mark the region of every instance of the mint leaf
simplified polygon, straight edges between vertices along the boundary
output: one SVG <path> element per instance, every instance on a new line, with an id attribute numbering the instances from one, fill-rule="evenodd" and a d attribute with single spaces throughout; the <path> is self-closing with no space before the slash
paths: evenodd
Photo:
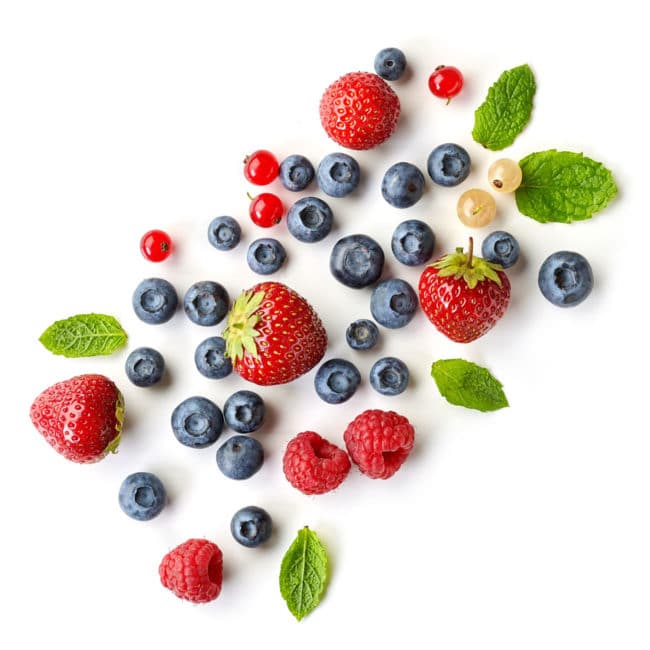
<path id="1" fill-rule="evenodd" d="M 452 404 L 474 409 L 485 412 L 492 411 L 509 406 L 501 384 L 488 370 L 471 362 L 461 359 L 449 359 L 433 362 L 431 373 L 442 396 Z"/>
<path id="2" fill-rule="evenodd" d="M 530 118 L 533 106 L 533 98 L 536 89 L 536 85 L 532 70 L 525 64 L 509 70 L 504 71 L 496 82 L 489 88 L 486 100 L 475 112 L 475 122 L 472 134 L 474 140 L 489 149 L 495 151 L 503 149 L 512 144 L 517 136 L 524 129 Z"/>
<path id="3" fill-rule="evenodd" d="M 63 320 L 56 321 L 44 331 L 39 340 L 45 347 L 54 354 L 72 358 L 102 355 L 109 355 L 126 344 L 127 336 L 118 321 L 112 316 L 92 313 L 76 315 Z"/>
<path id="4" fill-rule="evenodd" d="M 326 585 L 328 565 L 328 558 L 324 547 L 315 533 L 306 526 L 298 532 L 297 536 L 283 557 L 280 573 L 280 592 L 292 614 L 299 620 L 311 612 L 319 603 Z"/>
<path id="5" fill-rule="evenodd" d="M 554 222 L 569 223 L 573 221 L 589 219 L 598 211 L 604 208 L 617 193 L 617 187 L 610 171 L 601 164 L 579 153 L 551 150 L 532 153 L 519 162 L 523 175 L 522 182 L 515 194 L 517 206 L 521 213 L 540 222 Z"/>

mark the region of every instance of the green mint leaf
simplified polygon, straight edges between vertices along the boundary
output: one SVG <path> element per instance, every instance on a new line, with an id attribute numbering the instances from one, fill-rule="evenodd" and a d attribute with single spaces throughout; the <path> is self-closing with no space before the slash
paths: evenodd
<path id="1" fill-rule="evenodd" d="M 113 316 L 92 313 L 76 315 L 63 320 L 56 321 L 45 330 L 39 339 L 46 349 L 55 354 L 71 358 L 104 355 L 109 355 L 124 346 L 127 340 L 127 336 L 120 324 Z"/>
<path id="2" fill-rule="evenodd" d="M 433 362 L 431 373 L 442 396 L 452 404 L 474 409 L 484 412 L 497 410 L 509 406 L 501 384 L 487 369 L 462 359 L 449 359 Z"/>
<path id="3" fill-rule="evenodd" d="M 495 151 L 501 150 L 511 145 L 527 124 L 531 115 L 536 85 L 532 70 L 525 64 L 509 70 L 504 71 L 496 82 L 489 88 L 486 100 L 475 112 L 475 123 L 472 133 L 473 139 L 488 149 Z"/>
<path id="4" fill-rule="evenodd" d="M 593 214 L 604 208 L 617 193 L 617 187 L 610 171 L 601 164 L 579 153 L 551 150 L 532 153 L 519 162 L 523 175 L 522 182 L 515 194 L 517 206 L 521 213 L 540 222 L 554 222 L 567 223 L 591 218 Z"/>
<path id="5" fill-rule="evenodd" d="M 298 621 L 311 612 L 319 603 L 326 585 L 328 566 L 328 558 L 324 547 L 315 533 L 306 526 L 298 532 L 297 536 L 285 554 L 282 561 L 279 580 L 281 594 L 292 614 Z"/>

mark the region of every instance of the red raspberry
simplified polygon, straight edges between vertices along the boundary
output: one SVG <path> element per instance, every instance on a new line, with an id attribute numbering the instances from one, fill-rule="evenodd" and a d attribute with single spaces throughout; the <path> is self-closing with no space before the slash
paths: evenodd
<path id="1" fill-rule="evenodd" d="M 203 603 L 216 599 L 221 590 L 223 566 L 222 552 L 216 544 L 204 539 L 189 539 L 165 555 L 159 567 L 159 573 L 162 584 L 173 592 L 177 597 L 196 603 Z"/>
<path id="2" fill-rule="evenodd" d="M 351 458 L 359 467 L 360 471 L 371 478 L 378 479 L 386 479 L 390 477 L 397 471 L 408 456 L 414 446 L 414 429 L 407 418 L 392 411 L 372 410 L 366 410 L 354 419 L 348 426 L 344 434 L 344 440 Z"/>
<path id="3" fill-rule="evenodd" d="M 283 470 L 288 481 L 296 488 L 306 494 L 322 494 L 332 490 L 339 486 L 348 474 L 351 466 L 348 456 L 342 449 L 330 443 L 318 434 L 312 431 L 305 431 L 294 437 L 287 445 L 283 460 Z"/>
<path id="4" fill-rule="evenodd" d="M 354 72 L 342 76 L 325 90 L 320 102 L 320 117 L 322 126 L 330 137 L 341 146 L 357 150 L 369 149 L 380 144 L 389 138 L 395 131 L 400 113 L 400 105 L 399 98 L 388 84 L 376 74 L 364 72 Z"/>

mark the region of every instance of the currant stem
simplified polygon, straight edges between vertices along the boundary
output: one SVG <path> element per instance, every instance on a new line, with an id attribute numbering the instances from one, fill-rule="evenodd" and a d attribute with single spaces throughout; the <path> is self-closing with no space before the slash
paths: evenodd
<path id="1" fill-rule="evenodd" d="M 249 193 L 251 192 L 246 192 L 246 195 L 251 201 L 255 198 Z"/>
<path id="2" fill-rule="evenodd" d="M 472 268 L 473 258 L 473 237 L 469 236 L 469 242 L 467 260 L 467 264 L 469 268 Z"/>

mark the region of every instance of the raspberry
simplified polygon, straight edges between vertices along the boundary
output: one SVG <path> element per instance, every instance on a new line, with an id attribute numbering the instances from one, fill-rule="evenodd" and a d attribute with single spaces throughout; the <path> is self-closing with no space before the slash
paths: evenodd
<path id="1" fill-rule="evenodd" d="M 339 486 L 348 474 L 351 467 L 351 463 L 345 451 L 330 443 L 318 434 L 312 431 L 305 431 L 294 437 L 288 444 L 285 451 L 283 461 L 283 470 L 288 481 L 296 488 L 306 494 L 322 494 L 332 490 Z"/>
<path id="2" fill-rule="evenodd" d="M 216 544 L 204 539 L 189 539 L 165 555 L 159 567 L 159 573 L 162 584 L 173 592 L 177 597 L 196 603 L 204 603 L 216 599 L 221 590 L 223 567 L 222 552 Z"/>
<path id="3" fill-rule="evenodd" d="M 395 130 L 400 113 L 400 105 L 399 98 L 388 84 L 376 74 L 364 72 L 354 72 L 342 76 L 325 90 L 320 102 L 320 115 L 321 123 L 329 137 L 342 146 L 357 150 L 369 149 L 380 144 L 389 138 Z"/>
<path id="4" fill-rule="evenodd" d="M 366 410 L 354 419 L 348 426 L 344 434 L 344 439 L 349 455 L 358 466 L 361 472 L 373 479 L 386 479 L 390 477 L 397 471 L 408 456 L 414 446 L 414 429 L 407 418 L 392 411 L 372 410 Z"/>

